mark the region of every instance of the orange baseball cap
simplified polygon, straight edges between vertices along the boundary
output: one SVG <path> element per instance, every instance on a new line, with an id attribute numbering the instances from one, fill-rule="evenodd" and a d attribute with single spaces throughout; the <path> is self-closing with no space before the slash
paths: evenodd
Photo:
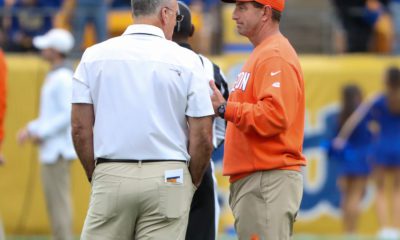
<path id="1" fill-rule="evenodd" d="M 285 0 L 220 0 L 227 3 L 245 2 L 252 2 L 254 1 L 264 5 L 268 5 L 272 7 L 274 9 L 278 11 L 283 12 L 285 5 Z"/>

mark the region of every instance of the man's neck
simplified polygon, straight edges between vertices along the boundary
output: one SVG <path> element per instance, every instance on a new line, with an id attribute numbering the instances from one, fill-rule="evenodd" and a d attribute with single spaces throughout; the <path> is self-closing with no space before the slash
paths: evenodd
<path id="1" fill-rule="evenodd" d="M 162 24 L 157 20 L 153 18 L 155 17 L 141 17 L 136 19 L 135 20 L 134 24 L 138 24 L 151 25 L 159 28 L 163 30 Z"/>
<path id="2" fill-rule="evenodd" d="M 182 47 L 187 48 L 191 50 L 192 50 L 192 48 L 190 44 L 189 43 L 189 39 L 190 38 L 177 35 L 174 35 L 173 37 L 173 41 Z"/>
<path id="3" fill-rule="evenodd" d="M 60 57 L 61 58 L 57 58 L 53 60 L 50 62 L 52 70 L 53 69 L 59 68 L 58 67 L 63 65 L 65 61 L 65 59 Z"/>
<path id="4" fill-rule="evenodd" d="M 271 22 L 262 26 L 260 29 L 254 36 L 250 37 L 249 38 L 250 42 L 252 43 L 254 47 L 256 47 L 262 42 L 266 39 L 274 35 L 279 34 L 280 34 L 279 25 L 279 24 L 275 22 Z"/>

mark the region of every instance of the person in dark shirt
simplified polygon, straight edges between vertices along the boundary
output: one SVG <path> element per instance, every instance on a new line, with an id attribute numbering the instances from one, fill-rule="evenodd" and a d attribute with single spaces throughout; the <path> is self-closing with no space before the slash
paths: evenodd
<path id="1" fill-rule="evenodd" d="M 213 163 L 212 161 L 203 177 L 202 183 L 201 184 L 195 193 L 192 200 L 186 236 L 186 240 L 215 240 L 217 235 L 220 208 L 218 202 L 217 185 L 213 171 Z M 181 46 L 192 50 L 191 46 L 189 43 L 189 38 L 193 36 L 195 29 L 191 19 L 191 13 L 189 8 L 184 2 L 178 1 L 179 9 L 179 14 L 183 16 L 183 20 L 177 23 L 174 29 L 173 40 Z M 208 80 L 213 80 L 223 94 L 225 99 L 228 99 L 229 93 L 228 85 L 222 72 L 218 66 L 205 57 L 199 54 L 199 58 L 201 61 Z M 215 150 L 217 148 L 224 142 L 225 136 L 226 123 L 224 119 L 218 117 L 214 119 L 213 130 L 213 144 Z"/>

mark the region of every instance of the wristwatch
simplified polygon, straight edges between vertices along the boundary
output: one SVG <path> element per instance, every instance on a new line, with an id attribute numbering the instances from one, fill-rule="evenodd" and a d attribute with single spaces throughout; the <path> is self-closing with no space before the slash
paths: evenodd
<path id="1" fill-rule="evenodd" d="M 224 118 L 225 113 L 226 109 L 226 105 L 227 103 L 225 102 L 221 104 L 217 109 L 217 114 L 222 118 Z"/>

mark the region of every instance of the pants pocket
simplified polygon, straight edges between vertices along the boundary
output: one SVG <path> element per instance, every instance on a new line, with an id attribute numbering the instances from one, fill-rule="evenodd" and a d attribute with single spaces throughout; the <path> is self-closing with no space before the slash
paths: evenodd
<path id="1" fill-rule="evenodd" d="M 296 217 L 297 219 L 298 212 L 296 212 L 290 219 L 290 230 L 289 228 L 290 232 L 290 236 L 294 235 L 293 234 L 294 224 L 296 221 Z"/>
<path id="2" fill-rule="evenodd" d="M 90 206 L 88 214 L 94 217 L 105 218 L 109 218 L 115 216 L 117 213 L 118 196 L 119 194 L 120 182 L 98 181 L 94 181 L 92 191 Z"/>
<path id="3" fill-rule="evenodd" d="M 185 213 L 189 211 L 189 203 L 191 198 L 188 196 L 193 194 L 189 193 L 187 188 L 184 184 L 163 183 L 159 185 L 159 191 L 160 199 L 159 204 L 160 212 L 165 218 L 173 219 L 182 217 Z M 194 185 L 190 187 L 194 188 Z M 190 191 L 193 192 L 193 190 Z"/>

